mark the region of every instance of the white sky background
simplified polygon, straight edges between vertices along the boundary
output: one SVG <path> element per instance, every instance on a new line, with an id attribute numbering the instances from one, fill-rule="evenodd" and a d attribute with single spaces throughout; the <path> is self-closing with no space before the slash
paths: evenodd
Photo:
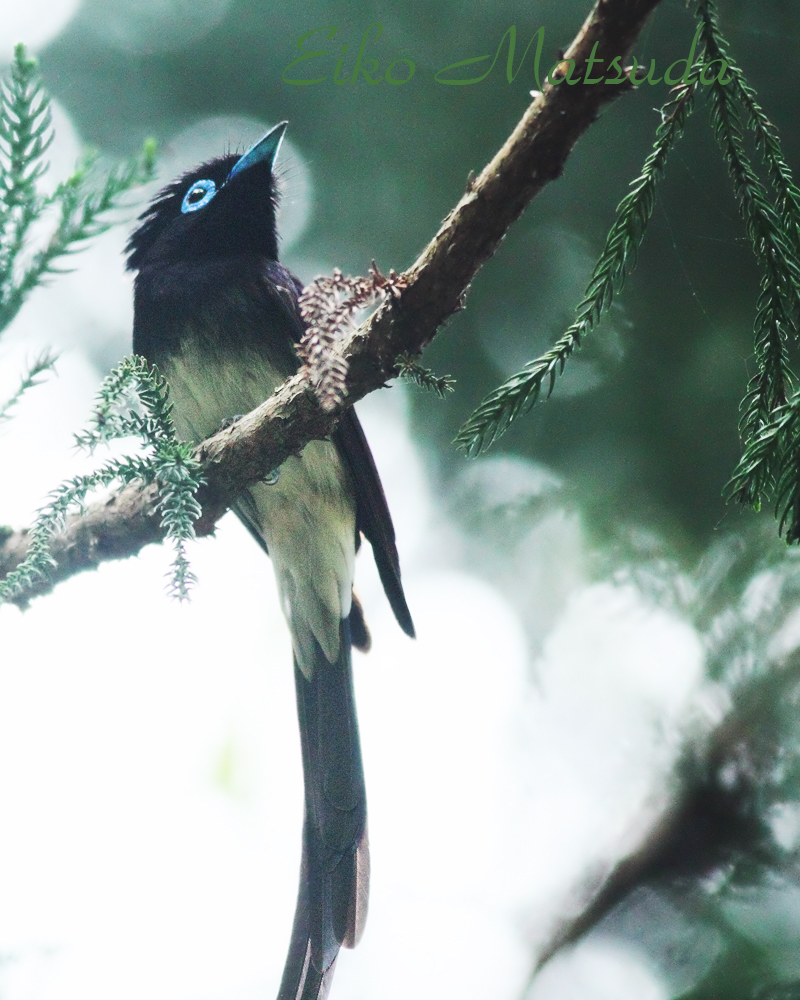
<path id="1" fill-rule="evenodd" d="M 189 606 L 173 604 L 163 592 L 169 553 L 159 548 L 69 581 L 25 612 L 0 608 L 0 996 L 5 1000 L 211 1000 L 275 995 L 295 905 L 302 802 L 290 648 L 268 561 L 234 519 L 226 517 L 216 539 L 199 542 L 189 552 L 199 583 Z M 359 559 L 358 578 L 375 644 L 370 656 L 354 658 L 369 800 L 373 879 L 368 928 L 359 949 L 340 958 L 332 1000 L 409 997 L 514 1000 L 522 994 L 536 948 L 586 878 L 614 860 L 657 804 L 700 678 L 700 642 L 685 623 L 650 604 L 632 588 L 588 583 L 579 520 L 555 515 L 531 529 L 530 546 L 541 582 L 542 655 L 534 661 L 517 612 L 499 590 L 463 570 L 460 555 L 470 544 L 433 497 L 408 428 L 404 391 L 394 387 L 358 407 L 394 512 L 408 598 L 419 636 L 407 641 L 393 621 L 366 548 Z M 62 351 L 57 377 L 30 393 L 0 434 L 0 468 L 5 469 L 0 522 L 22 525 L 54 485 L 78 468 L 71 435 L 83 427 L 102 374 L 91 360 L 130 336 L 130 281 L 122 268 L 126 227 L 110 233 L 74 261 L 78 271 L 38 290 L 0 342 L 0 399 L 11 392 L 26 362 L 45 344 Z M 551 964 L 530 991 L 530 1000 L 662 1000 L 670 991 L 641 954 L 594 939 Z M 233 143 L 250 140 L 261 124 L 213 118 L 168 142 L 161 181 Z M 5 52 L 19 36 L 41 46 L 66 23 L 73 7 L 47 0 L 0 29 Z M 294 206 L 284 234 L 298 234 L 313 204 L 312 185 L 296 135 L 288 181 Z M 63 176 L 82 144 L 59 110 L 52 173 Z M 148 3 L 154 24 L 170 4 Z"/>

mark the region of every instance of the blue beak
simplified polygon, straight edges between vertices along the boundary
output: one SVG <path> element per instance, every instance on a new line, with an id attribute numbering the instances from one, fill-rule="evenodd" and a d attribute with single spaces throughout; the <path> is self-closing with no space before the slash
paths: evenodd
<path id="1" fill-rule="evenodd" d="M 284 121 L 274 127 L 248 149 L 240 158 L 233 167 L 228 177 L 228 181 L 242 171 L 258 163 L 266 163 L 271 167 L 277 157 L 288 122 Z"/>

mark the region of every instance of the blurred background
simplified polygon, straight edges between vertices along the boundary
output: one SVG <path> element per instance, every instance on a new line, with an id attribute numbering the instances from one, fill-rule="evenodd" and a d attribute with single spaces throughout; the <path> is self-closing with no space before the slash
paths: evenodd
<path id="1" fill-rule="evenodd" d="M 622 297 L 545 403 L 521 421 L 483 458 L 467 461 L 450 444 L 459 426 L 488 391 L 549 345 L 569 323 L 619 201 L 647 155 L 667 87 L 643 86 L 609 108 L 476 278 L 465 308 L 438 336 L 423 361 L 458 380 L 446 402 L 399 384 L 358 405 L 390 500 L 418 640 L 410 643 L 394 624 L 366 550 L 357 577 L 375 645 L 355 666 L 370 810 L 373 880 L 368 927 L 359 949 L 341 955 L 332 998 L 448 997 L 547 1000 L 648 1000 L 800 996 L 800 728 L 800 564 L 779 540 L 771 516 L 727 508 L 720 494 L 739 457 L 738 409 L 752 365 L 752 327 L 759 280 L 702 100 L 671 160 L 637 269 Z M 300 857 L 301 779 L 288 640 L 269 565 L 234 518 L 189 551 L 199 581 L 190 605 L 172 603 L 163 590 L 170 554 L 158 548 L 70 581 L 26 611 L 0 610 L 0 1000 L 246 999 L 275 995 L 289 937 Z M 433 74 L 452 62 L 494 52 L 508 26 L 517 24 L 518 53 L 542 24 L 548 66 L 570 41 L 591 7 L 587 0 L 470 4 L 272 3 L 267 0 L 7 0 L 0 25 L 0 59 L 22 39 L 38 57 L 56 114 L 47 185 L 63 178 L 86 145 L 114 161 L 154 136 L 160 144 L 159 177 L 119 225 L 73 259 L 74 271 L 37 290 L 0 342 L 0 399 L 42 346 L 60 351 L 57 375 L 29 394 L 0 434 L 0 522 L 27 525 L 46 493 L 85 462 L 72 448 L 103 375 L 130 350 L 131 286 L 121 255 L 135 215 L 162 184 L 205 159 L 246 146 L 280 119 L 291 122 L 281 155 L 283 260 L 305 281 L 320 273 L 407 268 L 524 111 L 535 83 L 529 63 L 509 85 L 502 65 L 476 86 L 442 87 Z M 792 0 L 721 0 L 722 26 L 796 166 L 800 9 Z M 663 0 L 634 51 L 661 71 L 688 52 L 695 26 L 678 0 Z M 383 71 L 397 58 L 415 63 L 407 85 L 334 84 L 335 59 L 346 76 L 367 30 L 367 53 Z M 327 80 L 304 87 L 282 81 L 301 35 L 334 25 L 305 44 L 331 52 L 286 74 Z M 556 947 L 604 884 L 578 944 Z"/>

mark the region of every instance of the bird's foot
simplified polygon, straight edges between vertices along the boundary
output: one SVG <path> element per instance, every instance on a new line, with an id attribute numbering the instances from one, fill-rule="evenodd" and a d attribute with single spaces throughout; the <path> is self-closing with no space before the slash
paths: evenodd
<path id="1" fill-rule="evenodd" d="M 224 418 L 222 421 L 219 429 L 223 430 L 227 429 L 232 426 L 243 418 L 244 414 L 239 414 L 231 417 Z"/>

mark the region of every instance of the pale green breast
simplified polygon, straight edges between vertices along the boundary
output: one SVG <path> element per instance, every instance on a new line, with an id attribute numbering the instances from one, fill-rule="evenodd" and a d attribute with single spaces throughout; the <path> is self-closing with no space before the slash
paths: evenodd
<path id="1" fill-rule="evenodd" d="M 350 613 L 355 553 L 355 501 L 352 483 L 336 447 L 329 441 L 312 441 L 306 446 L 299 457 L 291 456 L 281 467 L 276 483 L 253 486 L 242 504 L 245 520 L 263 537 L 273 561 L 284 610 L 291 627 L 295 652 L 303 672 L 310 676 L 315 660 L 312 637 L 318 642 L 329 662 L 338 658 L 340 621 Z M 217 431 L 225 420 L 248 412 L 262 403 L 285 379 L 268 361 L 250 349 L 237 356 L 204 343 L 202 352 L 188 339 L 179 352 L 159 364 L 169 383 L 176 432 L 182 439 L 198 442 Z"/>

